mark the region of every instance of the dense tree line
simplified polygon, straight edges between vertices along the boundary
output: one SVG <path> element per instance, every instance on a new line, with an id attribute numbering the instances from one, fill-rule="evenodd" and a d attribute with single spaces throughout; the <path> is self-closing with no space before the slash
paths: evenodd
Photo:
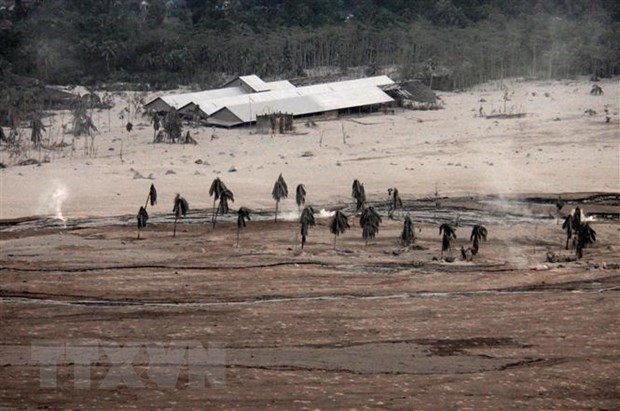
<path id="1" fill-rule="evenodd" d="M 55 83 L 95 83 L 101 81 L 149 82 L 157 86 L 180 83 L 214 84 L 229 75 L 255 73 L 268 78 L 303 76 L 303 70 L 326 66 L 339 67 L 344 73 L 349 67 L 366 66 L 370 72 L 385 66 L 397 67 L 400 76 L 431 79 L 431 75 L 448 78 L 448 87 L 464 87 L 490 79 L 519 75 L 553 78 L 582 74 L 612 75 L 620 73 L 620 2 L 613 0 L 436 0 L 122 0 L 42 0 L 25 3 L 18 0 L 13 8 L 0 9 L 0 67 Z"/>

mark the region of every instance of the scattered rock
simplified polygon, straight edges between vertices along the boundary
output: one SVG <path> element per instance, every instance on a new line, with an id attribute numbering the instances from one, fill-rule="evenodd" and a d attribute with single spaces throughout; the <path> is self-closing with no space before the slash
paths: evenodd
<path id="1" fill-rule="evenodd" d="M 230 173 L 236 172 L 237 170 L 238 169 L 234 166 L 231 166 L 228 171 Z"/>
<path id="2" fill-rule="evenodd" d="M 300 155 L 302 156 L 300 157 L 312 157 L 315 155 L 310 151 L 306 151 Z"/>
<path id="3" fill-rule="evenodd" d="M 203 160 L 199 159 L 197 159 L 196 161 L 195 159 L 195 164 L 203 164 Z"/>
<path id="4" fill-rule="evenodd" d="M 176 174 L 176 172 L 172 170 L 168 170 L 165 172 L 165 176 L 166 175 Z"/>

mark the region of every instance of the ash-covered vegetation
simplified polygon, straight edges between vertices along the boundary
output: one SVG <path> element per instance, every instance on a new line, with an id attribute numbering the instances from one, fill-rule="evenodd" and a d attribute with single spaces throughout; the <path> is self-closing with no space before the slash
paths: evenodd
<path id="1" fill-rule="evenodd" d="M 34 77 L 48 83 L 71 84 L 92 84 L 117 82 L 144 83 L 156 88 L 171 87 L 181 84 L 213 85 L 232 75 L 254 73 L 266 78 L 284 77 L 301 79 L 310 71 L 326 67 L 335 68 L 337 74 L 344 74 L 352 67 L 364 67 L 368 74 L 390 67 L 397 78 L 422 78 L 437 88 L 461 88 L 492 79 L 513 76 L 531 76 L 541 78 L 557 78 L 583 74 L 607 76 L 620 73 L 620 3 L 614 0 L 524 0 L 520 1 L 422 0 L 268 0 L 5 0 L 0 3 L 0 67 L 17 74 Z"/>

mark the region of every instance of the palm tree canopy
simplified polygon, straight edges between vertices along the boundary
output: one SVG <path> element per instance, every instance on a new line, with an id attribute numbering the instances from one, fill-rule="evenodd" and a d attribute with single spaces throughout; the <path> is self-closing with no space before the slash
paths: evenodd
<path id="1" fill-rule="evenodd" d="M 250 215 L 251 211 L 248 208 L 244 207 L 240 207 L 237 213 L 238 218 L 237 220 L 237 224 L 238 228 L 241 228 L 246 226 L 246 221 L 250 221 L 251 220 Z"/>
<path id="2" fill-rule="evenodd" d="M 300 219 L 301 227 L 301 233 L 303 237 L 307 236 L 308 232 L 308 228 L 311 226 L 315 226 L 314 209 L 310 206 L 308 206 L 303 209 Z"/>
<path id="3" fill-rule="evenodd" d="M 366 201 L 365 189 L 363 184 L 358 181 L 360 180 L 355 179 L 352 186 L 352 197 L 356 199 L 356 211 L 358 211 L 362 208 Z"/>
<path id="4" fill-rule="evenodd" d="M 475 239 L 486 241 L 487 239 L 487 228 L 481 225 L 476 225 L 472 228 L 472 232 L 470 237 L 470 241 L 474 240 Z"/>
<path id="5" fill-rule="evenodd" d="M 209 190 L 209 194 L 210 196 L 214 196 L 214 201 L 219 200 L 220 197 L 223 191 L 226 190 L 226 187 L 222 180 L 218 177 L 214 179 L 211 185 Z"/>
<path id="6" fill-rule="evenodd" d="M 186 216 L 186 215 L 189 210 L 189 205 L 187 201 L 182 197 L 178 194 L 177 194 L 174 201 L 174 205 L 173 212 L 177 218 Z"/>
<path id="7" fill-rule="evenodd" d="M 218 207 L 218 211 L 220 214 L 224 214 L 228 213 L 229 209 L 228 201 L 234 202 L 234 196 L 232 192 L 228 189 L 225 186 L 223 190 L 220 194 L 220 202 Z"/>
<path id="8" fill-rule="evenodd" d="M 567 236 L 572 236 L 572 231 L 574 224 L 573 220 L 573 216 L 569 213 L 564 220 L 562 227 L 563 230 L 567 231 Z"/>
<path id="9" fill-rule="evenodd" d="M 153 206 L 157 204 L 157 191 L 154 185 L 155 184 L 151 184 L 149 194 L 149 198 L 151 206 Z"/>
<path id="10" fill-rule="evenodd" d="M 456 238 L 455 228 L 450 225 L 446 223 L 440 224 L 439 230 L 440 234 L 443 234 L 442 239 L 442 251 L 447 251 L 450 247 L 451 241 Z"/>
<path id="11" fill-rule="evenodd" d="M 314 211 L 313 207 L 309 206 L 308 206 L 303 209 L 300 219 L 300 222 L 304 222 L 308 224 L 309 225 L 314 226 L 315 224 Z"/>
<path id="12" fill-rule="evenodd" d="M 413 223 L 409 215 L 407 215 L 404 220 L 403 227 L 403 229 L 401 233 L 401 240 L 403 244 L 408 245 L 412 243 L 415 239 L 415 235 L 414 230 Z"/>
<path id="13" fill-rule="evenodd" d="M 403 203 L 401 198 L 399 194 L 399 192 L 397 188 L 394 188 L 392 194 L 392 208 L 395 209 L 403 206 Z"/>
<path id="14" fill-rule="evenodd" d="M 362 184 L 361 184 L 359 180 L 355 179 L 353 182 L 352 187 L 352 192 L 351 196 L 354 198 L 357 198 L 360 192 Z"/>
<path id="15" fill-rule="evenodd" d="M 581 224 L 583 214 L 581 208 L 577 207 L 573 210 L 572 214 L 573 228 L 574 231 L 578 231 Z"/>
<path id="16" fill-rule="evenodd" d="M 591 228 L 591 226 L 587 223 L 583 224 L 582 223 L 578 233 L 579 234 L 580 240 L 585 245 L 594 243 L 596 240 L 596 234 L 595 230 Z"/>
<path id="17" fill-rule="evenodd" d="M 336 236 L 343 234 L 347 230 L 351 228 L 348 222 L 348 218 L 342 211 L 338 210 L 335 213 L 333 218 L 330 224 L 330 232 Z"/>
<path id="18" fill-rule="evenodd" d="M 439 233 L 444 235 L 453 239 L 457 238 L 455 233 L 456 229 L 452 226 L 450 224 L 444 223 L 440 225 L 439 229 Z"/>
<path id="19" fill-rule="evenodd" d="M 363 211 L 360 217 L 360 225 L 363 230 L 363 238 L 365 239 L 374 238 L 379 230 L 379 226 L 382 220 L 379 214 L 375 211 L 374 207 L 370 206 Z"/>
<path id="20" fill-rule="evenodd" d="M 141 206 L 137 215 L 137 220 L 138 228 L 140 229 L 146 227 L 147 219 L 148 221 L 149 216 L 146 210 L 143 206 Z"/>
<path id="21" fill-rule="evenodd" d="M 287 198 L 288 194 L 288 190 L 287 185 L 281 174 L 280 174 L 277 180 L 274 185 L 272 192 L 272 196 L 274 200 L 278 201 L 283 198 Z"/>
<path id="22" fill-rule="evenodd" d="M 300 207 L 305 204 L 305 200 L 306 194 L 305 186 L 303 184 L 299 184 L 296 189 L 296 202 L 299 207 Z"/>

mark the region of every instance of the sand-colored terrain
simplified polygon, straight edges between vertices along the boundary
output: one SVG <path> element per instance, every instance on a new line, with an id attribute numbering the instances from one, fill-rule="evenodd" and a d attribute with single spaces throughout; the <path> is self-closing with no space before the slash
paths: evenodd
<path id="1" fill-rule="evenodd" d="M 319 122 L 315 129 L 297 122 L 297 134 L 272 137 L 251 134 L 247 129 L 223 130 L 195 129 L 198 146 L 153 145 L 151 125 L 139 121 L 129 136 L 114 111 L 112 132 L 106 132 L 107 112 L 97 113 L 103 132 L 96 137 L 97 157 L 85 157 L 78 142 L 76 152 L 52 153 L 52 161 L 38 166 L 12 166 L 2 170 L 0 245 L 0 409 L 280 409 L 284 410 L 539 409 L 616 409 L 620 403 L 620 261 L 619 85 L 616 80 L 601 82 L 605 95 L 591 97 L 587 81 L 541 82 L 509 82 L 510 98 L 506 107 L 529 113 L 522 119 L 494 120 L 477 117 L 481 105 L 486 113 L 503 108 L 503 91 L 494 83 L 467 92 L 442 94 L 444 111 L 408 111 Z M 248 206 L 254 213 L 236 248 L 237 230 L 235 215 L 222 216 L 214 230 L 210 223 L 209 184 L 218 175 L 235 194 L 233 207 Z M 384 216 L 379 235 L 365 246 L 349 194 L 354 177 L 364 181 L 369 201 Z M 565 236 L 558 218 L 582 206 L 598 238 L 576 262 L 574 249 L 565 250 Z M 304 250 L 300 250 L 294 186 L 304 182 L 310 204 L 321 210 Z M 148 208 L 152 218 L 138 241 L 134 214 L 144 202 L 151 182 L 159 189 L 159 204 Z M 490 235 L 472 262 L 460 260 L 460 246 L 468 247 L 472 225 L 485 224 Z M 280 204 L 284 221 L 273 223 L 271 189 L 280 172 L 287 179 L 292 196 Z M 336 241 L 329 232 L 329 209 L 344 208 L 353 226 Z M 445 261 L 440 259 L 439 223 L 457 224 L 457 238 Z M 189 200 L 192 209 L 173 235 L 172 198 L 179 191 Z M 406 213 L 413 219 L 417 238 L 413 247 L 403 247 L 398 239 Z M 386 188 L 398 186 L 405 205 L 388 219 Z M 57 348 L 65 355 L 49 375 L 35 358 Z M 212 355 L 206 365 L 190 356 L 199 345 Z M 565 203 L 558 213 L 555 203 L 560 193 Z M 46 386 L 52 374 L 55 387 Z M 173 356 L 181 349 L 188 357 Z"/>
<path id="2" fill-rule="evenodd" d="M 52 162 L 41 166 L 10 167 L 0 171 L 0 218 L 55 214 L 58 208 L 68 217 L 134 214 L 144 199 L 150 183 L 154 182 L 160 192 L 161 204 L 171 209 L 174 193 L 181 192 L 195 210 L 212 206 L 207 191 L 213 178 L 220 176 L 235 194 L 236 204 L 256 209 L 272 208 L 271 191 L 274 182 L 281 172 L 291 188 L 301 182 L 307 186 L 309 204 L 326 206 L 348 201 L 352 179 L 364 181 L 369 198 L 384 198 L 388 187 L 397 186 L 404 198 L 418 198 L 433 195 L 436 185 L 442 195 L 620 191 L 620 89 L 618 80 L 601 81 L 605 95 L 590 96 L 591 83 L 584 81 L 525 82 L 511 81 L 487 84 L 462 93 L 440 93 L 446 109 L 438 111 L 408 111 L 331 121 L 318 122 L 318 128 L 306 128 L 303 121 L 296 122 L 297 134 L 283 136 L 253 135 L 250 129 L 220 129 L 202 128 L 191 130 L 198 146 L 152 144 L 153 129 L 146 119 L 134 120 L 134 130 L 128 134 L 118 114 L 128 103 L 119 97 L 110 117 L 112 131 L 108 131 L 107 111 L 95 112 L 94 119 L 101 132 L 95 139 L 96 158 L 84 157 L 83 142 L 76 142 L 76 152 L 50 153 Z M 481 106 L 486 114 L 504 109 L 504 90 L 509 92 L 506 111 L 528 113 L 524 119 L 494 120 L 477 117 Z M 70 114 L 59 113 L 53 123 L 54 142 L 60 140 L 61 123 L 70 126 Z M 294 201 L 281 203 L 284 209 L 295 210 Z M 10 163 L 7 152 L 2 152 L 1 163 Z M 605 108 L 612 121 L 605 124 Z M 585 114 L 588 109 L 595 110 L 595 115 Z M 65 142 L 71 142 L 71 135 L 65 135 Z M 343 126 L 347 139 L 343 145 Z M 147 94 L 146 102 L 155 95 Z M 237 172 L 228 172 L 234 166 Z"/>

